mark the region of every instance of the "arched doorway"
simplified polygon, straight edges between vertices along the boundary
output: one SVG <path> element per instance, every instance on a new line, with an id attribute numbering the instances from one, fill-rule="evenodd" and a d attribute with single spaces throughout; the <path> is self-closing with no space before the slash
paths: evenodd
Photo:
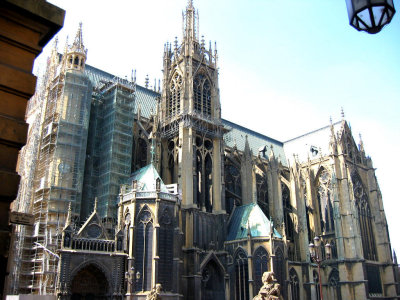
<path id="1" fill-rule="evenodd" d="M 101 300 L 107 298 L 108 288 L 109 284 L 103 271 L 93 264 L 89 264 L 91 265 L 86 266 L 76 273 L 72 281 L 71 288 L 72 295 L 71 300 Z"/>
<path id="2" fill-rule="evenodd" d="M 201 297 L 202 300 L 225 300 L 224 281 L 224 275 L 220 268 L 214 260 L 210 260 L 207 264 L 203 269 L 202 273 L 201 292 L 202 296 Z"/>

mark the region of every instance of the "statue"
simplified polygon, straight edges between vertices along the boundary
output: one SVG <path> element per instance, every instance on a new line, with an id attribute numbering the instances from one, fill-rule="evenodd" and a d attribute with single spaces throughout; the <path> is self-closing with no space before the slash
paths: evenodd
<path id="1" fill-rule="evenodd" d="M 259 293 L 252 299 L 255 300 L 283 300 L 283 298 L 281 295 L 281 288 L 280 284 L 276 280 L 274 272 L 270 271 L 272 272 L 264 272 L 262 279 L 263 285 L 260 289 Z"/>
<path id="2" fill-rule="evenodd" d="M 156 284 L 155 288 L 154 286 L 151 292 L 147 295 L 146 300 L 160 300 L 161 298 L 160 293 L 161 295 L 162 285 L 160 284 Z"/>

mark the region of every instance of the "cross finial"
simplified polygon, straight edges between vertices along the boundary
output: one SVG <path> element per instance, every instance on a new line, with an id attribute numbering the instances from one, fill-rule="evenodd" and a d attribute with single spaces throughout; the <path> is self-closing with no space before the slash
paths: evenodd
<path id="1" fill-rule="evenodd" d="M 341 107 L 341 116 L 343 120 L 345 117 L 345 115 L 343 107 Z"/>

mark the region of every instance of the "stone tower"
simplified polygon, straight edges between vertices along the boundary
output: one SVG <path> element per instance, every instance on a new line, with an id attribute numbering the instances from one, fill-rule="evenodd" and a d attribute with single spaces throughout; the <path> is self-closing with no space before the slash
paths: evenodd
<path id="1" fill-rule="evenodd" d="M 221 177 L 222 173 L 221 156 L 222 127 L 218 84 L 217 51 L 211 49 L 211 43 L 207 50 L 203 38 L 200 42 L 198 35 L 198 15 L 190 0 L 183 16 L 183 40 L 180 46 L 176 39 L 174 45 L 166 44 L 164 52 L 164 71 L 163 90 L 161 102 L 159 134 L 162 146 L 161 172 L 166 183 L 178 183 L 182 191 L 183 206 L 187 208 L 195 207 L 203 211 L 219 213 L 224 211 L 221 196 Z"/>
<path id="2" fill-rule="evenodd" d="M 183 231 L 183 260 L 189 262 L 183 271 L 185 280 L 182 286 L 182 292 L 187 298 L 200 299 L 201 295 L 210 295 L 214 299 L 224 299 L 224 277 L 226 273 L 219 258 L 213 252 L 223 248 L 225 207 L 224 198 L 222 146 L 223 128 L 221 116 L 218 81 L 217 51 L 212 49 L 211 42 L 207 48 L 203 38 L 199 40 L 198 25 L 198 13 L 189 0 L 183 16 L 183 38 L 180 44 L 175 40 L 174 44 L 165 44 L 163 63 L 163 90 L 158 108 L 158 114 L 154 134 L 157 140 L 156 153 L 156 164 L 166 184 L 177 183 L 181 200 Z M 216 283 L 220 288 L 211 285 Z M 208 279 L 202 280 L 205 275 Z"/>

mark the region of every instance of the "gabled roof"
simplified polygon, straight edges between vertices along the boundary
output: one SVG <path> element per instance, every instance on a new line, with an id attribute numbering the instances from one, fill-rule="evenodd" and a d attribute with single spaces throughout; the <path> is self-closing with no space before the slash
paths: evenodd
<path id="1" fill-rule="evenodd" d="M 107 231 L 104 227 L 101 218 L 98 213 L 97 210 L 97 203 L 95 203 L 94 211 L 92 213 L 88 218 L 83 225 L 79 230 L 77 234 L 78 237 L 89 237 L 92 235 L 88 232 L 92 229 L 89 228 L 94 226 L 91 224 L 95 224 L 96 226 L 97 227 L 101 229 L 100 231 L 100 235 L 96 238 L 101 239 L 109 239 L 108 234 L 107 236 Z"/>
<path id="2" fill-rule="evenodd" d="M 266 237 L 270 236 L 271 230 L 271 222 L 265 215 L 259 206 L 255 203 L 235 207 L 229 222 L 228 227 L 228 232 L 227 241 L 231 241 L 235 240 L 246 239 L 248 234 L 249 229 L 252 237 Z M 273 228 L 273 236 L 279 238 L 283 237 Z"/>
<path id="3" fill-rule="evenodd" d="M 129 180 L 129 182 L 135 181 L 136 179 L 137 183 L 137 191 L 156 191 L 156 181 L 159 177 L 160 181 L 160 191 L 163 192 L 168 193 L 168 191 L 160 176 L 152 163 L 138 170 L 132 174 Z"/>

